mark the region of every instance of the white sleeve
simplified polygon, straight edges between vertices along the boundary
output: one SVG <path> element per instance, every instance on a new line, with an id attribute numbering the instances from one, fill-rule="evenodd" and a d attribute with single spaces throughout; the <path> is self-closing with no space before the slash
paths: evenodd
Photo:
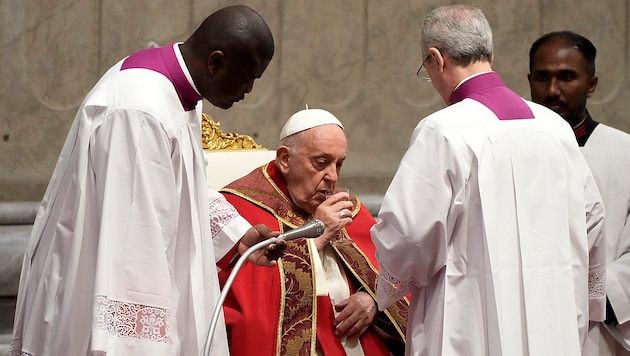
<path id="1" fill-rule="evenodd" d="M 223 258 L 252 226 L 246 219 L 242 217 L 232 205 L 226 200 L 224 196 L 212 188 L 208 186 L 208 200 L 210 227 L 216 262 Z"/>
<path id="2" fill-rule="evenodd" d="M 615 339 L 626 348 L 630 350 L 630 199 L 626 198 L 626 219 L 618 241 L 616 244 L 617 249 L 613 260 L 607 265 L 606 284 L 606 292 L 619 325 L 615 326 L 607 325 L 606 326 Z M 627 175 L 624 179 L 628 180 Z"/>
<path id="3" fill-rule="evenodd" d="M 607 267 L 607 279 L 606 292 L 615 312 L 618 322 L 622 324 L 630 322 L 630 214 L 628 214 L 623 230 L 617 245 L 616 259 L 610 262 Z"/>
<path id="4" fill-rule="evenodd" d="M 584 162 L 585 182 L 584 186 L 585 192 L 585 200 L 586 222 L 589 251 L 589 272 L 588 276 L 589 298 L 589 320 L 600 322 L 605 319 L 606 311 L 606 243 L 604 223 L 604 216 L 605 214 L 603 202 L 595 181 L 589 168 L 585 160 Z"/>
<path id="5" fill-rule="evenodd" d="M 615 326 L 609 325 L 605 325 L 618 342 L 626 348 L 630 350 L 630 220 L 629 214 L 617 246 L 617 251 L 616 258 L 607 265 L 606 284 L 606 293 L 614 311 L 619 325 Z"/>
<path id="6" fill-rule="evenodd" d="M 386 193 L 378 216 L 381 221 L 371 228 L 372 239 L 376 247 L 376 253 L 379 266 L 379 279 L 377 293 L 379 309 L 383 310 L 413 290 L 429 284 L 434 276 L 447 264 L 447 248 L 456 214 L 453 213 L 454 184 L 458 185 L 461 180 L 456 169 L 457 152 L 439 132 L 421 123 L 415 130 L 411 140 L 411 145 L 403 158 L 395 175 Z"/>

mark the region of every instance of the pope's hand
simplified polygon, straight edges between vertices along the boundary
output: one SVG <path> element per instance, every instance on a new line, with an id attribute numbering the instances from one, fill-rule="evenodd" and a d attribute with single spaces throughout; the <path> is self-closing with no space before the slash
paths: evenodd
<path id="1" fill-rule="evenodd" d="M 346 337 L 349 339 L 357 338 L 364 334 L 373 321 L 377 313 L 377 308 L 376 303 L 368 293 L 361 291 L 352 295 L 347 299 L 335 305 L 335 310 L 341 313 L 333 321 L 335 329 L 335 335 L 339 337 Z"/>
<path id="2" fill-rule="evenodd" d="M 276 260 L 282 256 L 286 247 L 286 241 L 282 240 L 279 240 L 274 243 L 267 246 L 263 249 L 257 250 L 248 256 L 247 260 L 257 265 L 270 267 L 276 265 Z M 240 240 L 238 248 L 238 253 L 242 255 L 252 246 L 262 241 L 279 235 L 279 231 L 273 231 L 263 224 L 258 224 L 249 229 Z"/>
<path id="3" fill-rule="evenodd" d="M 353 209 L 353 203 L 347 199 L 349 199 L 349 195 L 344 192 L 339 192 L 325 199 L 316 209 L 313 218 L 320 220 L 325 224 L 325 229 L 322 235 L 315 239 L 315 243 L 318 251 L 321 251 L 329 242 L 337 239 L 340 237 L 341 229 L 352 223 L 351 213 Z"/>

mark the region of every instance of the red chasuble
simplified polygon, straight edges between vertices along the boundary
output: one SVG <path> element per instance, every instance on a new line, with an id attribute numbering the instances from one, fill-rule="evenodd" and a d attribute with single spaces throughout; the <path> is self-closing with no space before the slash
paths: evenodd
<path id="1" fill-rule="evenodd" d="M 273 268 L 256 266 L 246 262 L 239 272 L 224 303 L 224 312 L 232 356 L 267 355 L 314 355 L 318 340 L 325 355 L 346 355 L 338 337 L 334 335 L 332 303 L 329 297 L 316 297 L 309 243 L 304 238 L 289 241 L 284 255 Z M 285 180 L 272 162 L 225 187 L 221 191 L 229 202 L 252 224 L 264 223 L 271 228 L 284 232 L 304 224 L 311 218 L 296 210 L 290 200 Z M 342 230 L 355 244 L 334 248 L 349 280 L 351 294 L 360 289 L 375 297 L 377 274 L 374 244 L 372 244 L 369 229 L 376 222 L 369 212 L 355 197 L 351 196 L 355 208 L 353 212 L 353 223 Z M 395 337 L 404 340 L 408 303 L 405 298 L 376 317 L 385 319 Z M 371 326 L 361 340 L 365 355 L 389 355 L 389 351 Z M 227 265 L 227 258 L 219 263 L 222 271 L 218 274 L 222 287 L 229 276 L 232 265 Z"/>

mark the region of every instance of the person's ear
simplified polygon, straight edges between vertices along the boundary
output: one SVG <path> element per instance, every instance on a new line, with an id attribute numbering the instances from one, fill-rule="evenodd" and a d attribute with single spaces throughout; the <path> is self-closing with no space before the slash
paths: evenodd
<path id="1" fill-rule="evenodd" d="M 289 160 L 291 155 L 290 152 L 290 148 L 282 145 L 277 148 L 276 153 L 276 164 L 279 169 L 280 169 L 281 173 L 285 175 L 288 174 L 289 170 Z"/>
<path id="2" fill-rule="evenodd" d="M 216 73 L 223 65 L 224 59 L 224 54 L 222 51 L 216 50 L 212 52 L 211 53 L 207 60 L 207 65 L 208 71 L 212 74 Z"/>
<path id="3" fill-rule="evenodd" d="M 434 47 L 430 47 L 432 48 L 429 48 L 429 53 L 433 58 L 437 71 L 441 73 L 444 69 L 445 63 L 445 58 L 440 51 L 440 50 Z"/>
<path id="4" fill-rule="evenodd" d="M 598 82 L 598 77 L 596 76 L 592 76 L 588 83 L 587 96 L 587 98 L 590 98 L 594 93 L 596 89 Z"/>

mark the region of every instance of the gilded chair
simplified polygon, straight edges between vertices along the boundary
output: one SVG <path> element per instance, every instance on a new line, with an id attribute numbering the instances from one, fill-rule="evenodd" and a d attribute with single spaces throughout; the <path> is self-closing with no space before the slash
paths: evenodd
<path id="1" fill-rule="evenodd" d="M 220 122 L 215 122 L 211 117 L 204 113 L 202 116 L 202 140 L 206 158 L 208 162 L 206 169 L 207 171 L 207 177 L 209 185 L 215 189 L 219 189 L 236 179 L 246 175 L 254 169 L 274 159 L 276 154 L 275 150 L 269 150 L 259 145 L 249 136 L 236 133 L 223 133 L 220 128 Z"/>

